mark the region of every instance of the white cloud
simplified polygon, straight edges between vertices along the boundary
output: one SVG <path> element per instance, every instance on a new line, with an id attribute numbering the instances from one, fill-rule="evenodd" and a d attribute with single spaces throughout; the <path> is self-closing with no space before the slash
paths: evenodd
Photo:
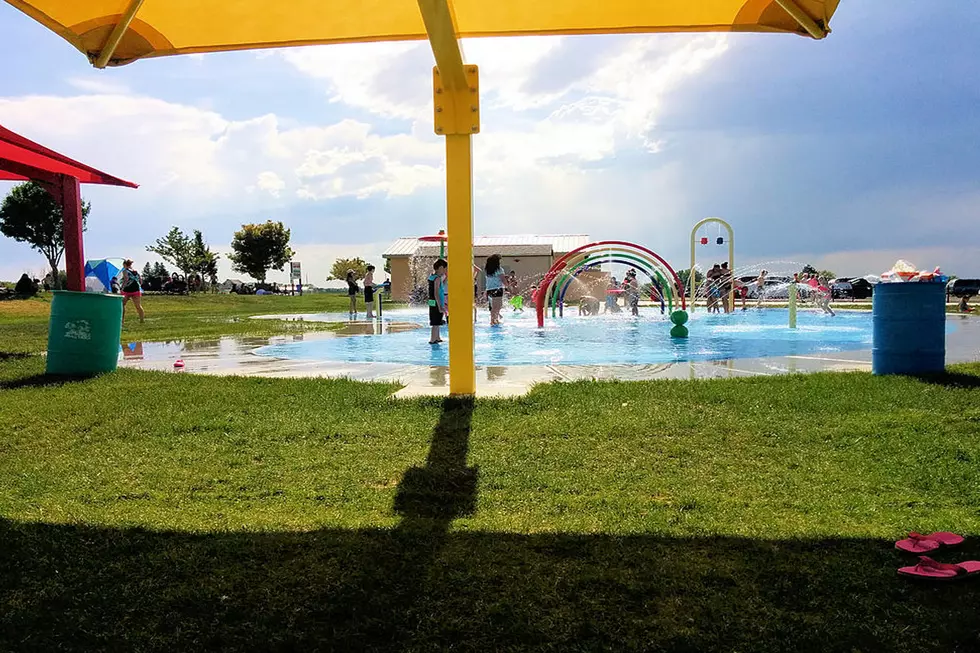
<path id="1" fill-rule="evenodd" d="M 111 95 L 121 95 L 128 94 L 130 91 L 128 87 L 120 81 L 104 77 L 88 76 L 83 77 L 72 77 L 67 80 L 71 86 L 81 91 L 88 93 Z"/>
<path id="2" fill-rule="evenodd" d="M 416 142 L 404 135 L 378 136 L 369 124 L 348 120 L 326 126 L 286 128 L 271 114 L 245 120 L 229 120 L 215 112 L 147 97 L 85 95 L 72 97 L 36 96 L 0 100 L 0 119 L 5 125 L 109 172 L 141 183 L 141 196 L 160 195 L 204 208 L 236 201 L 251 186 L 266 190 L 273 200 L 283 188 L 295 187 L 298 195 L 318 199 L 346 196 L 363 197 L 374 194 L 405 195 L 440 181 L 441 149 L 438 142 Z"/>
<path id="3" fill-rule="evenodd" d="M 112 238 L 111 250 L 140 251 L 155 228 L 223 216 L 267 211 L 289 221 L 290 207 L 339 198 L 404 197 L 444 183 L 443 142 L 432 133 L 431 84 L 432 55 L 426 43 L 390 43 L 293 49 L 276 53 L 323 88 L 328 100 L 378 117 L 370 120 L 348 119 L 330 124 L 294 125 L 270 113 L 232 119 L 196 100 L 186 104 L 137 95 L 94 76 L 71 80 L 85 94 L 69 97 L 39 96 L 0 98 L 0 120 L 8 127 L 114 174 L 140 182 L 141 190 L 102 195 L 126 225 L 139 215 L 139 226 L 152 232 L 120 237 L 118 230 L 90 231 L 89 239 Z M 557 37 L 474 40 L 465 44 L 470 60 L 480 65 L 483 132 L 474 140 L 478 231 L 482 233 L 532 231 L 598 231 L 597 218 L 616 206 L 616 226 L 628 232 L 647 218 L 643 202 L 625 200 L 628 195 L 659 193 L 658 204 L 667 207 L 679 201 L 671 187 L 673 173 L 669 167 L 645 178 L 640 173 L 607 174 L 589 167 L 637 147 L 657 151 L 656 122 L 668 94 L 727 50 L 725 36 L 620 37 L 599 41 Z M 363 246 L 331 246 L 335 250 L 364 256 Z M 403 232 L 414 233 L 420 226 L 408 222 Z M 318 259 L 334 254 L 310 253 Z M 419 215 L 419 225 L 432 217 Z"/>
<path id="4" fill-rule="evenodd" d="M 264 171 L 259 173 L 256 185 L 259 189 L 264 190 L 274 197 L 279 197 L 281 191 L 287 186 L 279 175 L 271 171 Z"/>

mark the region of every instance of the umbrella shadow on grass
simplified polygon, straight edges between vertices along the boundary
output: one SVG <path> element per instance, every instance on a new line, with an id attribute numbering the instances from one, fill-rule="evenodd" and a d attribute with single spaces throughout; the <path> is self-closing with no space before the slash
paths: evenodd
<path id="1" fill-rule="evenodd" d="M 472 400 L 445 400 L 424 466 L 408 469 L 397 489 L 393 508 L 403 519 L 395 529 L 323 529 L 309 532 L 191 533 L 0 520 L 0 650 L 32 651 L 145 650 L 297 651 L 586 650 L 687 651 L 848 651 L 857 650 L 970 651 L 978 649 L 973 583 L 922 586 L 896 577 L 895 569 L 911 560 L 894 550 L 891 542 L 870 539 L 766 540 L 745 538 L 543 533 L 530 535 L 450 530 L 453 520 L 476 510 L 478 472 L 466 464 L 473 409 Z M 980 546 L 970 538 L 965 546 L 940 558 L 953 561 L 980 557 Z"/>
<path id="2" fill-rule="evenodd" d="M 896 577 L 896 567 L 912 563 L 885 541 L 864 539 L 772 540 L 726 537 L 681 537 L 451 532 L 434 541 L 424 530 L 328 529 L 302 533 L 238 533 L 198 534 L 0 521 L 0 651 L 181 650 L 264 651 L 612 650 L 661 651 L 974 651 L 980 648 L 976 625 L 975 580 L 951 584 L 919 584 Z M 977 559 L 980 547 L 973 545 L 942 560 Z"/>

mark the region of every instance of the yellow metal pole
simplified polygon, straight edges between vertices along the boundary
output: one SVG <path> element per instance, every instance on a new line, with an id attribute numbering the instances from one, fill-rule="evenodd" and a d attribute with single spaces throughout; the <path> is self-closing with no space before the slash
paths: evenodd
<path id="1" fill-rule="evenodd" d="M 125 33 L 128 29 L 144 1 L 145 0 L 132 0 L 120 18 L 119 22 L 115 25 L 106 42 L 95 61 L 94 66 L 100 69 L 105 68 Z"/>
<path id="2" fill-rule="evenodd" d="M 810 36 L 817 40 L 825 38 L 829 33 L 829 28 L 823 27 L 819 24 L 797 4 L 795 0 L 774 0 L 782 8 L 808 32 Z"/>
<path id="3" fill-rule="evenodd" d="M 795 281 L 790 283 L 788 291 L 789 329 L 797 329 L 797 285 Z"/>
<path id="4" fill-rule="evenodd" d="M 449 262 L 448 281 L 449 304 L 451 312 L 449 326 L 450 395 L 471 395 L 475 393 L 474 323 L 474 299 L 472 287 L 473 233 L 472 206 L 472 155 L 471 136 L 467 134 L 452 134 L 446 136 L 447 171 L 448 257 Z"/>
<path id="5" fill-rule="evenodd" d="M 727 222 L 721 221 L 727 227 L 729 246 L 729 257 L 730 273 L 732 277 L 730 287 L 729 307 L 733 313 L 735 310 L 734 292 L 735 286 L 735 279 L 734 244 L 733 231 L 730 225 Z"/>
<path id="6" fill-rule="evenodd" d="M 695 271 L 696 249 L 696 232 L 701 223 L 699 223 L 692 229 L 691 236 L 691 255 L 689 272 L 690 300 L 690 305 L 689 309 L 692 314 L 695 310 L 696 298 L 695 294 L 696 290 L 696 276 Z"/>
<path id="7" fill-rule="evenodd" d="M 477 67 L 465 65 L 455 26 L 455 20 L 449 0 L 417 0 L 436 63 L 433 73 L 433 88 L 435 133 L 446 136 L 446 186 L 447 208 L 448 269 L 450 395 L 474 395 L 476 386 L 474 347 L 474 300 L 472 288 L 473 242 L 472 135 L 479 132 L 479 84 Z"/>

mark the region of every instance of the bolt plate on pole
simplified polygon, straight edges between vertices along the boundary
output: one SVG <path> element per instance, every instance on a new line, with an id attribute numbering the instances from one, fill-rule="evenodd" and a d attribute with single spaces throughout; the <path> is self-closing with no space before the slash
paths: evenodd
<path id="1" fill-rule="evenodd" d="M 437 65 L 433 70 L 434 126 L 438 135 L 459 134 L 478 134 L 480 129 L 479 84 L 478 66 L 472 65 L 464 65 L 464 70 L 467 88 L 463 89 L 449 89 L 445 87 Z"/>

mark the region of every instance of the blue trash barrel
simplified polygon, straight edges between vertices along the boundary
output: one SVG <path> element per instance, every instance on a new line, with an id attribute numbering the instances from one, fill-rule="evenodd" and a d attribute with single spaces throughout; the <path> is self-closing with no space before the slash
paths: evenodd
<path id="1" fill-rule="evenodd" d="M 893 374 L 913 375 L 943 372 L 945 368 L 945 285 L 940 283 L 882 283 L 875 286 L 873 297 L 873 332 L 872 370 L 875 375 Z"/>

